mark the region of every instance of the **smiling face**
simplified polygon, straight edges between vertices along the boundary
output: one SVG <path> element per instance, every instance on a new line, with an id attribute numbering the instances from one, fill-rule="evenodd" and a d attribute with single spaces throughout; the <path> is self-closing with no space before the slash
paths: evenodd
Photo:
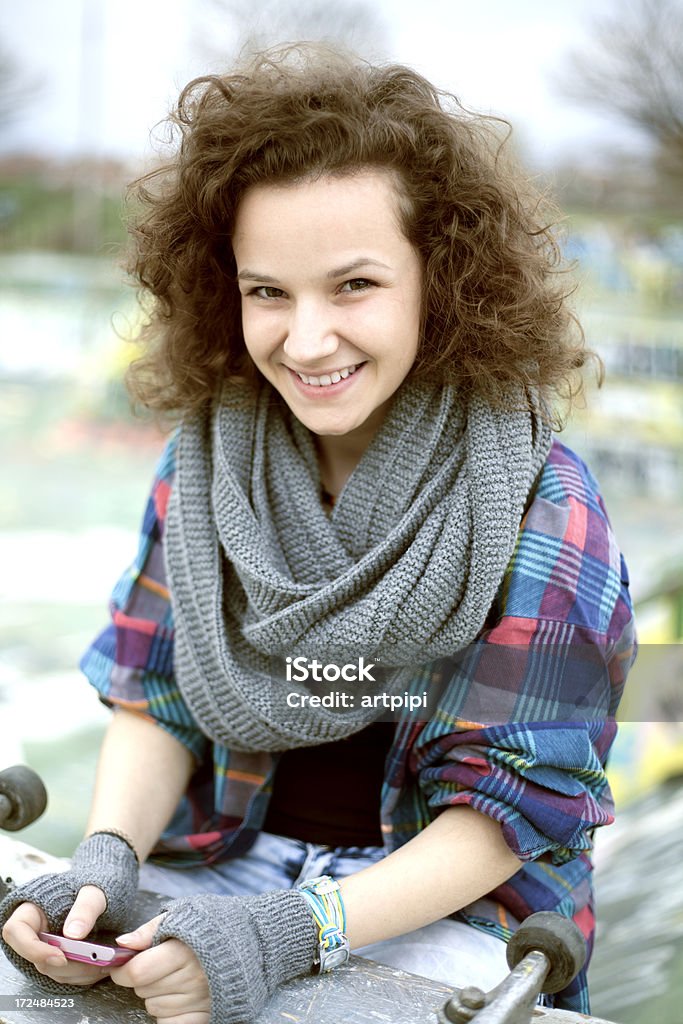
<path id="1" fill-rule="evenodd" d="M 342 177 L 327 176 L 302 183 L 256 186 L 247 191 L 238 207 L 232 242 L 242 300 L 242 321 L 246 347 L 256 367 L 279 392 L 295 416 L 314 434 L 362 452 L 384 419 L 391 398 L 412 368 L 417 351 L 420 322 L 422 273 L 419 255 L 401 231 L 398 195 L 392 173 L 371 169 Z"/>

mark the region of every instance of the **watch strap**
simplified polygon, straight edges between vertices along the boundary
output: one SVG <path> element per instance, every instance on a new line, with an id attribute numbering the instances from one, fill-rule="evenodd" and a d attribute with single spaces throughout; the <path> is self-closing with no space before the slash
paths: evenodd
<path id="1" fill-rule="evenodd" d="M 325 973 L 348 962 L 350 951 L 349 941 L 346 935 L 346 913 L 339 883 L 330 876 L 324 875 L 303 881 L 298 888 L 306 900 L 319 930 L 319 945 L 317 962 L 320 973 Z"/>

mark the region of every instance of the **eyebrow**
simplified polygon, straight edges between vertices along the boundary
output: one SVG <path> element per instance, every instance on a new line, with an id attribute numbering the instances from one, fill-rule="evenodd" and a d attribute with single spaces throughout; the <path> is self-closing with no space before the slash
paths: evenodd
<path id="1" fill-rule="evenodd" d="M 359 257 L 346 264 L 332 270 L 326 275 L 329 278 L 335 278 L 343 276 L 363 266 L 375 266 L 390 270 L 391 268 L 385 264 L 375 259 L 368 257 Z"/>
<path id="2" fill-rule="evenodd" d="M 375 259 L 368 257 L 358 257 L 348 263 L 329 271 L 326 275 L 327 279 L 332 279 L 344 276 L 349 273 L 363 266 L 376 266 L 388 270 L 392 269 L 389 266 Z M 257 281 L 265 283 L 276 283 L 277 279 L 268 275 L 259 273 L 249 269 L 244 269 L 237 274 L 237 280 L 244 280 Z"/>

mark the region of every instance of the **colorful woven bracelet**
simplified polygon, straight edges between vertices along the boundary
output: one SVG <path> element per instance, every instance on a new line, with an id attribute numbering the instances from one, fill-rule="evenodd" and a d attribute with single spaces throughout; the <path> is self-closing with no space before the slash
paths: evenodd
<path id="1" fill-rule="evenodd" d="M 343 965 L 348 961 L 350 953 L 349 941 L 346 935 L 346 913 L 339 883 L 330 876 L 324 875 L 304 881 L 297 887 L 308 903 L 319 930 L 319 969 L 321 973 Z"/>

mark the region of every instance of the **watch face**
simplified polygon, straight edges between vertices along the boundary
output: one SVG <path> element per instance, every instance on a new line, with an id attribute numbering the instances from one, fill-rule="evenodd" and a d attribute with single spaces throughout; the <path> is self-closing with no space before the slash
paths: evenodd
<path id="1" fill-rule="evenodd" d="M 328 876 L 321 876 L 308 880 L 304 883 L 300 887 L 320 895 L 328 894 L 337 890 L 340 888 L 339 883 L 334 879 Z"/>
<path id="2" fill-rule="evenodd" d="M 328 971 L 345 964 L 349 958 L 349 952 L 347 948 L 341 948 L 327 952 L 323 952 L 321 956 L 320 971 Z"/>

